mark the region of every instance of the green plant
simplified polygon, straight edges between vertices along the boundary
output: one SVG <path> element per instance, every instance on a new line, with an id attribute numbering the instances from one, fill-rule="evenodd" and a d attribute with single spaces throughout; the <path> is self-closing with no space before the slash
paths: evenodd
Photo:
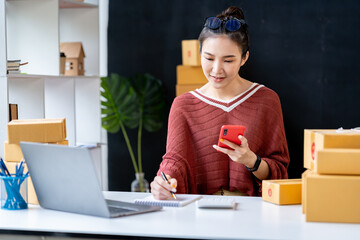
<path id="1" fill-rule="evenodd" d="M 142 148 L 141 148 L 143 128 L 151 133 L 157 131 L 163 126 L 165 102 L 163 87 L 161 81 L 149 74 L 137 75 L 133 79 L 122 77 L 117 74 L 111 74 L 110 77 L 101 77 L 101 95 L 104 99 L 101 101 L 102 127 L 111 133 L 116 133 L 121 129 L 136 173 L 143 173 L 142 164 Z M 134 154 L 133 149 L 126 131 L 126 127 L 131 129 L 138 128 L 137 137 L 137 162 Z"/>

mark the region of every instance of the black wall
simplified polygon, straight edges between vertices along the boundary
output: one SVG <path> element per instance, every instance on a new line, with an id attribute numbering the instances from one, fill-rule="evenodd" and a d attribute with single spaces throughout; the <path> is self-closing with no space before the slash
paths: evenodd
<path id="1" fill-rule="evenodd" d="M 343 1 L 291 1 L 269 0 L 253 1 L 199 0 L 184 0 L 118 1 L 110 0 L 109 13 L 108 46 L 108 73 L 114 72 L 124 76 L 132 76 L 138 73 L 150 73 L 163 81 L 167 94 L 167 115 L 175 94 L 176 74 L 176 66 L 182 64 L 181 55 L 181 39 L 196 39 L 202 28 L 204 18 L 215 15 L 232 4 L 243 8 L 249 26 L 251 41 L 250 58 L 241 71 L 241 75 L 249 80 L 263 84 L 277 92 L 282 102 L 284 120 L 291 160 L 288 172 L 290 178 L 299 178 L 303 170 L 303 129 L 308 128 L 351 128 L 360 126 L 360 83 L 358 74 L 360 67 L 359 57 L 360 51 L 360 1 L 355 0 Z M 130 184 L 134 177 L 134 170 L 121 132 L 114 134 L 108 134 L 109 158 L 109 190 L 130 190 Z M 146 177 L 150 182 L 155 175 L 162 157 L 165 152 L 167 121 L 163 130 L 155 134 L 144 133 L 143 144 L 143 164 Z M 131 138 L 135 140 L 136 132 L 130 131 Z"/>

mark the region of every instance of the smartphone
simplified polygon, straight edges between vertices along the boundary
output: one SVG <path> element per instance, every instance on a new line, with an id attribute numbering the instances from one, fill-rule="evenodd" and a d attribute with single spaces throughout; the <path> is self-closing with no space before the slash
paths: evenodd
<path id="1" fill-rule="evenodd" d="M 224 148 L 233 149 L 220 141 L 220 139 L 225 139 L 234 143 L 238 145 L 242 144 L 241 143 L 240 139 L 238 137 L 239 135 L 243 135 L 245 131 L 245 126 L 239 125 L 223 125 L 221 128 L 218 141 L 218 146 Z"/>

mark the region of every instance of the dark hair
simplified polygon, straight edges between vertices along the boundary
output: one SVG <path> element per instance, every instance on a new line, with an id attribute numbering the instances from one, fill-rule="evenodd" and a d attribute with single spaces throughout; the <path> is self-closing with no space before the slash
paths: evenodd
<path id="1" fill-rule="evenodd" d="M 248 28 L 247 24 L 241 24 L 241 26 L 239 30 L 232 32 L 226 30 L 224 26 L 222 26 L 219 28 L 214 30 L 207 27 L 203 27 L 198 39 L 200 44 L 200 51 L 201 53 L 203 41 L 204 42 L 207 38 L 217 35 L 226 35 L 232 40 L 237 43 L 240 48 L 242 51 L 242 57 L 245 57 L 246 54 L 249 49 L 249 44 L 250 44 Z M 242 10 L 239 8 L 235 6 L 231 6 L 225 10 L 220 14 L 219 14 L 215 17 L 217 17 L 222 20 L 226 18 L 227 17 L 234 17 L 240 20 L 244 20 L 245 22 L 245 18 Z"/>

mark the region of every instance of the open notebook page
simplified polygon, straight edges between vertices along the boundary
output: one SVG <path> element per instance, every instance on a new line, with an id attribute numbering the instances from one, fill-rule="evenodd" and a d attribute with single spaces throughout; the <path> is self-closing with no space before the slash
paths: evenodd
<path id="1" fill-rule="evenodd" d="M 175 199 L 161 200 L 157 200 L 151 195 L 147 197 L 140 199 L 136 199 L 133 201 L 137 204 L 150 205 L 156 206 L 173 207 L 182 207 L 191 203 L 201 198 L 202 197 L 198 195 L 176 194 L 176 201 Z"/>

